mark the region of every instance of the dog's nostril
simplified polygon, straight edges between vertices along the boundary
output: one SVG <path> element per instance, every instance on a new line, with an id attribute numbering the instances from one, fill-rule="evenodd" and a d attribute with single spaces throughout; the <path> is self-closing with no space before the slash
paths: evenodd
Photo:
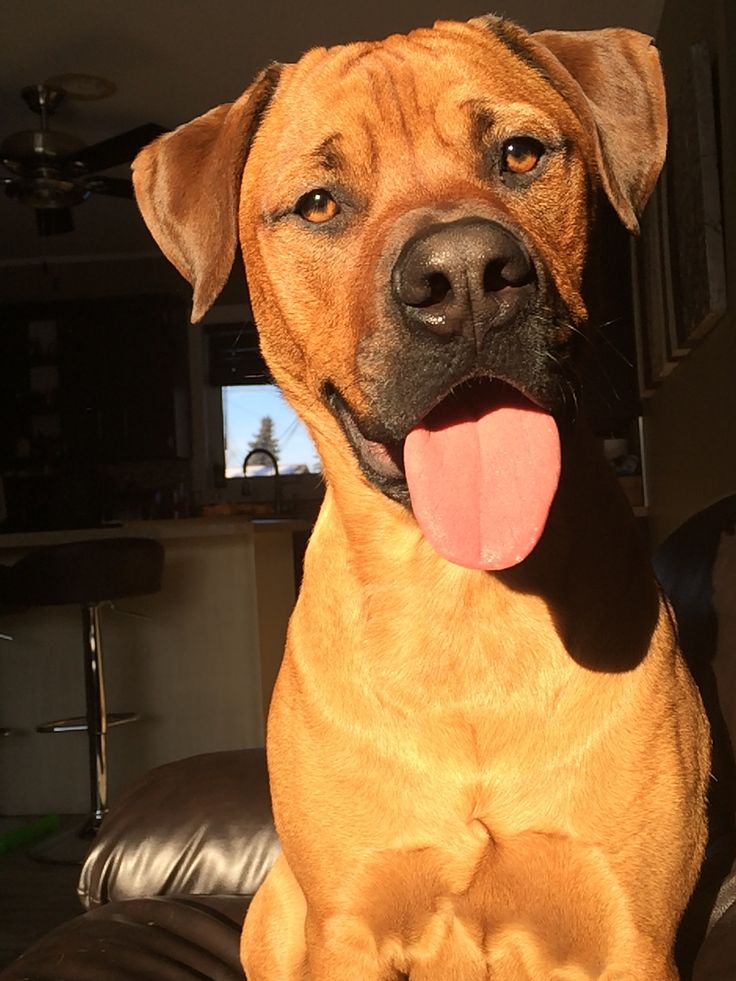
<path id="1" fill-rule="evenodd" d="M 499 292 L 508 287 L 520 287 L 532 282 L 534 275 L 532 266 L 521 253 L 511 259 L 506 258 L 490 260 L 485 267 L 483 278 L 483 289 L 486 294 Z"/>
<path id="2" fill-rule="evenodd" d="M 492 293 L 499 292 L 510 284 L 508 279 L 503 275 L 505 262 L 491 261 L 486 265 L 483 278 L 483 289 L 485 293 Z"/>
<path id="3" fill-rule="evenodd" d="M 446 275 L 440 272 L 436 272 L 428 276 L 424 281 L 422 285 L 422 289 L 409 305 L 419 308 L 431 307 L 440 304 L 450 296 L 452 292 L 452 286 Z"/>
<path id="4" fill-rule="evenodd" d="M 444 274 L 440 273 L 435 273 L 429 277 L 428 285 L 429 291 L 428 305 L 433 305 L 438 303 L 445 299 L 452 291 L 450 282 Z"/>

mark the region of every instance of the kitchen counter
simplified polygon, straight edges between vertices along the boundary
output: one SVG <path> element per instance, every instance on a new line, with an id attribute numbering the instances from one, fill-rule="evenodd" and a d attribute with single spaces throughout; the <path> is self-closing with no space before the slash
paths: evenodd
<path id="1" fill-rule="evenodd" d="M 135 537 L 151 537 L 164 542 L 168 540 L 255 534 L 259 535 L 309 530 L 310 525 L 303 520 L 286 518 L 258 519 L 234 515 L 175 519 L 141 520 L 84 529 L 0 533 L 0 549 L 26 549 L 70 542 L 120 536 Z"/>

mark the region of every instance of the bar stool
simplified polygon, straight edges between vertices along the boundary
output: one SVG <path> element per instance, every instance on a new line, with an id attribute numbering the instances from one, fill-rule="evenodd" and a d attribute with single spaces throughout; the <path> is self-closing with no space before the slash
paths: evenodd
<path id="1" fill-rule="evenodd" d="M 106 704 L 100 619 L 100 606 L 124 598 L 155 593 L 161 589 L 164 550 L 160 543 L 151 539 L 119 537 L 79 541 L 36 549 L 17 560 L 11 568 L 10 593 L 19 605 L 26 607 L 74 604 L 81 607 L 86 716 L 56 720 L 36 726 L 38 732 L 52 733 L 83 731 L 87 733 L 89 768 L 90 812 L 79 836 L 87 840 L 94 836 L 107 810 L 108 800 L 107 732 L 109 728 L 137 720 L 140 716 L 135 712 L 108 713 Z"/>
<path id="2" fill-rule="evenodd" d="M 15 579 L 12 568 L 0 563 L 0 619 L 3 615 L 20 612 L 14 594 L 14 587 Z M 4 642 L 8 643 L 13 641 L 12 636 L 4 631 L 0 620 L 0 648 Z M 12 735 L 12 730 L 0 723 L 0 737 Z"/>

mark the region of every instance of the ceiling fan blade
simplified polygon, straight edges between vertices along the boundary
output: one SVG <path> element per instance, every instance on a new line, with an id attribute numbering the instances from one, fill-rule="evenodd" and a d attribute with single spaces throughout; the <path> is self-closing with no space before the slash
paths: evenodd
<path id="1" fill-rule="evenodd" d="M 85 180 L 85 186 L 91 193 L 130 199 L 134 198 L 134 193 L 132 181 L 122 178 L 99 176 L 95 176 Z"/>
<path id="2" fill-rule="evenodd" d="M 166 132 L 165 128 L 153 123 L 147 123 L 135 128 L 77 151 L 65 158 L 65 162 L 79 162 L 90 172 L 103 171 L 117 165 L 131 161 L 141 149 L 162 133 Z"/>
<path id="3" fill-rule="evenodd" d="M 74 223 L 71 208 L 41 208 L 35 210 L 36 221 L 38 233 L 42 236 L 47 236 L 67 233 L 74 230 Z"/>

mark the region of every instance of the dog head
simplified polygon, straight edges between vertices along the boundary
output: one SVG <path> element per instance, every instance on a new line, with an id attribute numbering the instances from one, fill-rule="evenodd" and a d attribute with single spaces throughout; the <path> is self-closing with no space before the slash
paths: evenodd
<path id="1" fill-rule="evenodd" d="M 328 482 L 337 472 L 413 509 L 430 540 L 454 562 L 497 569 L 523 559 L 540 536 L 560 474 L 556 420 L 565 415 L 573 395 L 569 366 L 585 315 L 581 285 L 595 196 L 600 187 L 631 231 L 658 176 L 666 149 L 666 113 L 659 60 L 649 38 L 629 30 L 528 33 L 504 20 L 486 16 L 465 24 L 448 22 L 380 42 L 312 50 L 294 65 L 270 67 L 235 101 L 167 134 L 145 149 L 134 163 L 134 180 L 140 208 L 161 249 L 194 287 L 193 319 L 199 319 L 223 288 L 240 239 L 263 352 L 279 385 L 308 424 L 322 455 Z M 447 543 L 454 477 L 463 472 L 476 499 L 484 498 L 488 473 L 505 469 L 507 503 L 494 520 L 495 532 Z M 480 540 L 502 530 L 521 493 L 526 528 L 491 558 Z M 450 467 L 453 477 L 435 481 L 429 471 Z M 485 432 L 470 423 L 492 418 Z"/>

